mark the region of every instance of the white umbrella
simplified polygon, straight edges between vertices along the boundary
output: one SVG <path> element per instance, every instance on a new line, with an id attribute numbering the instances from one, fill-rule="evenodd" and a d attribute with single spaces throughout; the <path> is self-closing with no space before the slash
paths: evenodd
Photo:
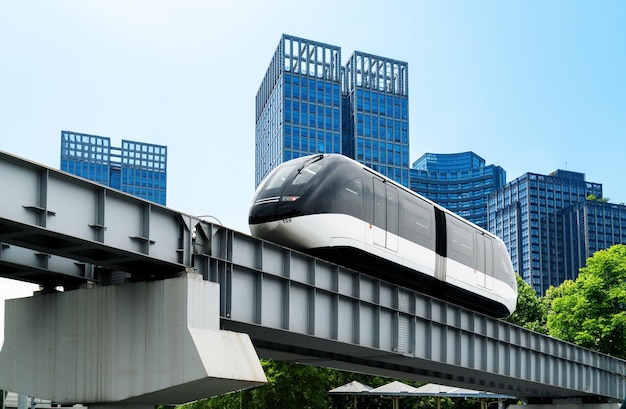
<path id="1" fill-rule="evenodd" d="M 514 399 L 513 396 L 498 394 L 487 392 L 468 389 L 436 384 L 427 384 L 415 389 L 413 396 L 432 396 L 436 398 L 437 404 L 437 408 L 440 409 L 440 405 L 442 397 L 448 397 L 453 398 L 453 397 L 476 398 L 480 400 L 482 409 L 486 409 L 486 399 L 492 398 L 493 399 Z"/>
<path id="2" fill-rule="evenodd" d="M 385 395 L 390 396 L 393 400 L 393 405 L 394 409 L 399 409 L 399 398 L 407 396 L 412 396 L 417 392 L 417 388 L 403 383 L 398 381 L 394 381 L 369 391 L 369 394 L 380 395 Z"/>
<path id="3" fill-rule="evenodd" d="M 329 391 L 332 394 L 336 394 L 353 395 L 354 399 L 354 408 L 357 409 L 357 399 L 358 395 L 362 394 L 366 394 L 374 388 L 363 384 L 357 381 L 353 381 L 349 383 L 341 386 L 340 386 Z"/>

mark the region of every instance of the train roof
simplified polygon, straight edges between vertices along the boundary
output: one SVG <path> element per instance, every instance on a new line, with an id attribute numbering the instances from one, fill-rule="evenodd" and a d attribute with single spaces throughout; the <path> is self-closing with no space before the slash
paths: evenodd
<path id="1" fill-rule="evenodd" d="M 340 157 L 344 160 L 351 162 L 355 165 L 358 166 L 391 184 L 400 189 L 413 196 L 416 196 L 458 220 L 467 224 L 487 235 L 497 238 L 496 235 L 464 218 L 435 202 L 402 185 L 399 183 L 375 170 L 353 159 L 342 154 L 334 153 L 327 153 L 323 154 L 318 154 L 305 156 L 297 159 L 319 156 L 330 157 Z"/>

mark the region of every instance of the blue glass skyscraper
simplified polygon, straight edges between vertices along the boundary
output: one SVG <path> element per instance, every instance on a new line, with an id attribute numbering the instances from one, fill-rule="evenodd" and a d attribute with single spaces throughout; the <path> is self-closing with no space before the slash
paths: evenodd
<path id="1" fill-rule="evenodd" d="M 500 166 L 492 165 L 486 165 L 484 159 L 472 152 L 464 152 L 462 153 L 444 154 L 426 153 L 413 163 L 411 173 L 410 188 L 416 192 L 430 199 L 483 228 L 487 229 L 487 205 L 489 194 L 506 183 L 506 172 Z"/>
<path id="2" fill-rule="evenodd" d="M 256 96 L 255 165 L 255 187 L 274 168 L 281 163 L 290 159 L 314 153 L 341 153 L 341 51 L 339 47 L 291 36 L 283 35 Z"/>
<path id="3" fill-rule="evenodd" d="M 563 227 L 561 211 L 568 207 L 585 201 L 588 196 L 602 197 L 602 184 L 587 182 L 583 173 L 562 170 L 558 170 L 548 175 L 527 173 L 510 182 L 490 195 L 488 211 L 488 230 L 502 238 L 510 254 L 515 269 L 525 281 L 533 287 L 538 295 L 543 295 L 551 285 L 558 286 L 566 279 L 575 277 L 566 277 L 564 265 L 565 261 Z"/>
<path id="4" fill-rule="evenodd" d="M 112 147 L 110 143 L 111 138 L 68 131 L 61 131 L 61 170 L 71 173 L 76 175 L 162 205 L 166 205 L 167 150 L 166 146 L 126 140 L 122 140 L 122 148 Z"/>
<path id="5" fill-rule="evenodd" d="M 259 184 L 266 175 L 279 164 L 290 159 L 314 153 L 343 153 L 408 186 L 409 143 L 408 132 L 408 68 L 406 63 L 358 52 L 351 57 L 346 67 L 341 67 L 341 48 L 336 46 L 283 34 L 256 96 L 255 161 L 255 185 Z"/>
<path id="6" fill-rule="evenodd" d="M 584 200 L 558 212 L 562 227 L 559 243 L 563 243 L 563 255 L 564 263 L 562 267 L 565 279 L 576 279 L 579 269 L 586 266 L 586 260 L 599 250 L 605 249 L 616 244 L 626 244 L 626 206 L 622 204 L 616 204 L 595 200 Z"/>
<path id="7" fill-rule="evenodd" d="M 408 84 L 408 64 L 403 62 L 360 52 L 355 52 L 346 65 L 346 80 L 344 84 L 344 113 L 343 144 L 344 154 L 387 176 L 405 186 L 409 187 Z"/>

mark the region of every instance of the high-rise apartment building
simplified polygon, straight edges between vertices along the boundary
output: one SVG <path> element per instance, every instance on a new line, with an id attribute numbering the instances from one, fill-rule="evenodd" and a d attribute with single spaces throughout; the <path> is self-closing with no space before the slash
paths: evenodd
<path id="1" fill-rule="evenodd" d="M 487 165 L 483 158 L 470 151 L 469 152 L 446 154 L 426 153 L 413 163 L 410 179 L 410 189 L 424 196 L 483 228 L 487 229 L 487 204 L 490 193 L 506 184 L 506 172 L 502 167 L 494 165 Z"/>
<path id="2" fill-rule="evenodd" d="M 283 35 L 256 96 L 255 161 L 255 185 L 259 184 L 266 175 L 279 164 L 290 159 L 314 153 L 342 153 L 359 161 L 407 186 L 409 182 L 408 94 L 408 65 L 402 62 L 359 52 L 355 52 L 344 68 L 341 64 L 341 47 L 287 35 Z"/>
<path id="3" fill-rule="evenodd" d="M 614 204 L 598 200 L 585 200 L 561 210 L 558 215 L 562 225 L 562 237 L 564 261 L 564 270 L 565 278 L 575 278 L 580 268 L 585 267 L 587 259 L 592 256 L 596 251 L 608 248 L 615 244 L 626 244 L 626 206 L 622 204 Z"/>
<path id="4" fill-rule="evenodd" d="M 126 140 L 122 140 L 122 147 L 111 147 L 110 138 L 68 131 L 61 131 L 61 170 L 102 184 L 162 205 L 166 205 L 167 150 L 166 146 Z"/>
<path id="5" fill-rule="evenodd" d="M 538 295 L 543 295 L 551 285 L 557 286 L 567 279 L 576 278 L 578 271 L 570 271 L 571 276 L 566 276 L 564 243 L 562 234 L 563 230 L 561 211 L 568 207 L 585 201 L 588 196 L 602 197 L 602 184 L 587 182 L 583 173 L 558 170 L 548 175 L 527 173 L 510 182 L 490 195 L 488 207 L 488 230 L 502 238 L 508 248 L 515 269 L 522 278 L 534 288 Z"/>

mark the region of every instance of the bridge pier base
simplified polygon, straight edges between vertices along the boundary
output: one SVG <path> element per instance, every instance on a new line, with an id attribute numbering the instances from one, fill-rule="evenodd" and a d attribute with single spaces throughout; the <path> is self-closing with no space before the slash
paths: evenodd
<path id="1" fill-rule="evenodd" d="M 176 278 L 46 294 L 5 301 L 5 340 L 0 356 L 0 388 L 65 404 L 81 403 L 90 407 L 142 409 L 146 405 L 183 403 L 263 384 L 267 381 L 255 350 L 248 335 L 220 330 L 219 285 L 204 280 L 195 272 Z"/>

